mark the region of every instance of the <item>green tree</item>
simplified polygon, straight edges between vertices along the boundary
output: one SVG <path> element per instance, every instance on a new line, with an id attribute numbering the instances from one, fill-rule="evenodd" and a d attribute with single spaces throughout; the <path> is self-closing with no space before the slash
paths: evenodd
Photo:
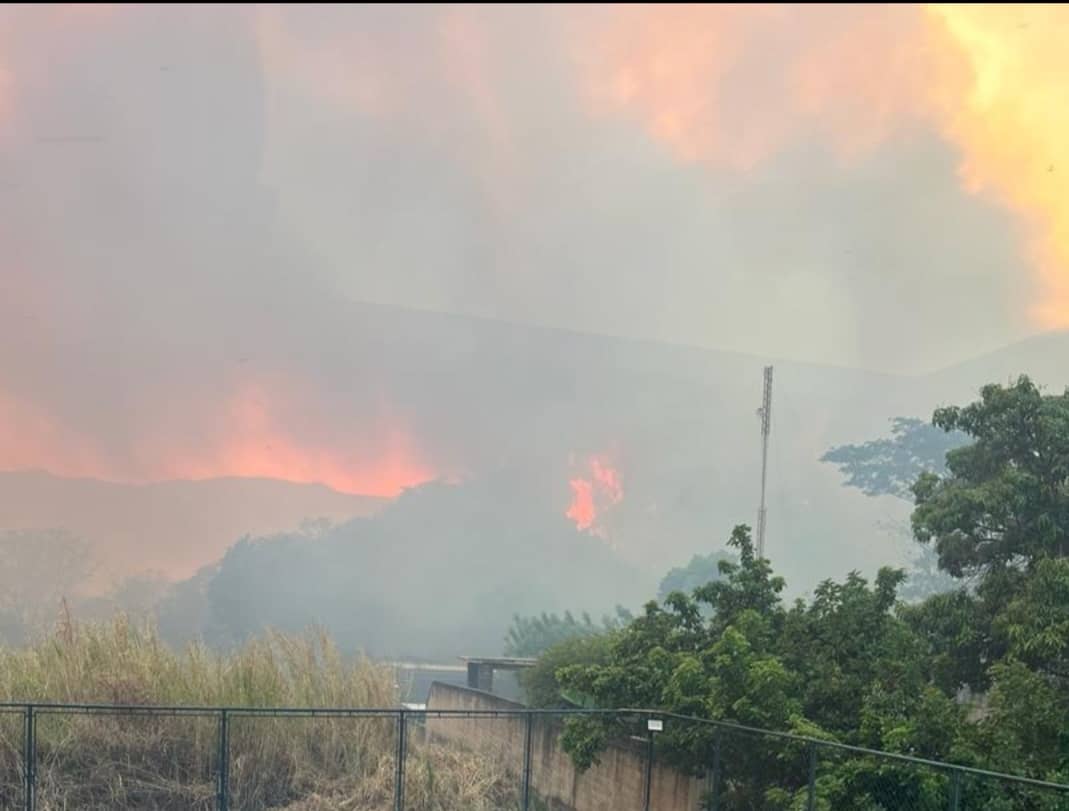
<path id="1" fill-rule="evenodd" d="M 821 461 L 835 464 L 845 477 L 844 486 L 853 487 L 872 497 L 888 495 L 913 502 L 913 486 L 921 475 L 927 473 L 942 475 L 946 469 L 946 454 L 968 442 L 969 436 L 959 431 L 948 432 L 930 423 L 914 418 L 897 417 L 891 420 L 891 436 L 856 445 L 845 445 L 832 448 L 822 456 Z M 914 559 L 899 593 L 906 600 L 915 601 L 956 588 L 959 583 L 938 568 L 938 559 L 931 547 L 924 545 Z M 903 536 L 910 537 L 909 527 L 902 529 Z"/>
<path id="2" fill-rule="evenodd" d="M 1069 686 L 1069 559 L 1048 559 L 1038 561 L 1022 589 L 994 619 L 994 633 L 1003 643 L 1011 656 L 1031 667 L 1041 670 L 1060 682 L 1063 689 Z"/>
<path id="3" fill-rule="evenodd" d="M 980 400 L 964 407 L 950 407 L 936 410 L 933 423 L 944 430 L 965 432 L 973 442 L 948 452 L 946 474 L 923 473 L 913 488 L 917 505 L 912 520 L 914 535 L 921 542 L 934 544 L 942 569 L 957 577 L 975 575 L 981 578 L 989 599 L 1009 598 L 1042 558 L 1065 557 L 1069 549 L 1069 394 L 1045 395 L 1025 376 L 1011 386 L 989 385 L 982 388 Z"/>
<path id="4" fill-rule="evenodd" d="M 631 620 L 631 615 L 625 608 L 617 606 L 615 616 L 604 616 L 600 623 L 595 623 L 587 612 L 577 618 L 568 610 L 562 615 L 544 612 L 540 615 L 527 617 L 515 615 L 507 633 L 504 646 L 504 656 L 535 657 L 566 641 L 600 635 L 619 628 Z"/>
<path id="5" fill-rule="evenodd" d="M 658 591 L 657 599 L 663 601 L 672 591 L 679 591 L 689 594 L 695 589 L 712 581 L 719 580 L 722 576 L 719 566 L 721 561 L 736 562 L 735 558 L 725 551 L 719 551 L 704 555 L 694 555 L 686 566 L 672 568 L 661 581 Z"/>
<path id="6" fill-rule="evenodd" d="M 855 573 L 841 583 L 823 582 L 810 602 L 798 601 L 788 610 L 780 600 L 785 581 L 773 573 L 767 560 L 756 557 L 747 526 L 736 527 L 729 543 L 738 553 L 738 563 L 720 562 L 721 578 L 695 589 L 690 595 L 673 591 L 663 603 L 650 602 L 641 616 L 613 637 L 608 662 L 557 671 L 564 688 L 588 696 L 599 705 L 661 708 L 682 715 L 724 720 L 935 757 L 946 757 L 957 739 L 964 711 L 932 683 L 925 641 L 894 610 L 902 571 L 883 568 L 872 585 Z M 745 809 L 788 808 L 793 801 L 790 787 L 804 785 L 803 755 L 778 741 L 733 736 L 724 754 L 733 764 L 733 775 L 724 788 L 726 807 Z M 701 775 L 711 762 L 714 734 L 711 727 L 672 722 L 658 740 L 661 757 L 681 768 Z M 569 723 L 564 742 L 580 766 L 589 765 L 610 737 L 632 732 L 625 723 L 585 719 Z M 865 785 L 844 780 L 832 794 L 838 807 L 861 807 L 855 801 Z M 911 788 L 917 798 L 932 787 Z M 707 616 L 700 610 L 703 604 L 713 608 Z"/>
<path id="7" fill-rule="evenodd" d="M 979 744 L 985 755 L 984 765 L 997 770 L 1057 781 L 1065 781 L 1069 776 L 1069 694 L 1062 684 L 1035 670 L 1019 660 L 1010 657 L 992 666 L 992 684 L 982 716 L 978 723 L 976 733 Z"/>
<path id="8" fill-rule="evenodd" d="M 920 640 L 929 673 L 934 683 L 948 695 L 955 695 L 964 684 L 980 690 L 987 684 L 986 670 L 995 658 L 996 646 L 991 636 L 990 621 L 984 605 L 974 596 L 963 589 L 932 595 L 922 602 L 899 606 L 897 613 L 910 627 Z"/>
<path id="9" fill-rule="evenodd" d="M 927 472 L 939 475 L 944 472 L 947 453 L 965 444 L 969 437 L 960 431 L 948 431 L 916 418 L 895 417 L 891 421 L 891 436 L 855 445 L 845 445 L 832 448 L 821 457 L 822 462 L 835 464 L 846 477 L 845 486 L 858 488 L 868 496 L 890 495 L 912 500 L 912 487 L 921 474 Z"/>
<path id="10" fill-rule="evenodd" d="M 604 631 L 598 633 L 575 637 L 559 642 L 542 652 L 534 666 L 520 672 L 519 680 L 529 706 L 540 708 L 555 708 L 582 705 L 585 697 L 572 694 L 562 687 L 558 674 L 566 668 L 573 666 L 605 665 L 610 659 L 614 631 Z"/>
<path id="11" fill-rule="evenodd" d="M 885 569 L 880 570 L 873 588 L 857 573 L 851 573 L 843 583 L 827 581 L 818 586 L 810 604 L 797 603 L 788 616 L 781 644 L 786 662 L 800 675 L 804 714 L 825 728 L 846 733 L 856 728 L 867 696 L 872 690 L 921 691 L 926 685 L 920 642 L 905 624 L 892 613 L 896 598 L 896 589 L 904 577 L 901 570 Z"/>

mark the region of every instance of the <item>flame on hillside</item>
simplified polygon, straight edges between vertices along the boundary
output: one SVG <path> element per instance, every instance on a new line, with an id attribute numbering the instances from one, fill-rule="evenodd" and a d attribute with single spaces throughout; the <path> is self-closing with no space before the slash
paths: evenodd
<path id="1" fill-rule="evenodd" d="M 607 510 L 623 500 L 623 490 L 619 472 L 605 456 L 591 456 L 580 466 L 579 474 L 570 479 L 569 483 L 572 493 L 572 499 L 565 515 L 573 521 L 579 530 L 590 532 L 604 537 L 605 529 L 601 522 Z"/>

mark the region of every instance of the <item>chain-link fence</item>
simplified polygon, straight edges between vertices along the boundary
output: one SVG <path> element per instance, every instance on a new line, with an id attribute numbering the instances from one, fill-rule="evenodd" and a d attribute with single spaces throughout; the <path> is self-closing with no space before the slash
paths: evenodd
<path id="1" fill-rule="evenodd" d="M 160 811 L 282 809 L 293 811 L 575 811 L 907 811 L 1069 811 L 1069 786 L 718 722 L 641 710 L 399 709 L 201 708 L 48 704 L 0 706 L 0 808 L 27 811 L 153 809 Z M 606 743 L 589 769 L 576 769 L 561 740 L 575 724 L 603 730 Z"/>

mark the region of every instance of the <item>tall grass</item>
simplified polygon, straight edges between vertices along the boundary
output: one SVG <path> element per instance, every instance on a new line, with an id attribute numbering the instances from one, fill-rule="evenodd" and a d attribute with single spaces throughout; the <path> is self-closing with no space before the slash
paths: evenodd
<path id="1" fill-rule="evenodd" d="M 162 642 L 151 625 L 134 623 L 121 616 L 105 624 L 77 624 L 66 618 L 56 630 L 21 648 L 0 648 L 0 701 L 148 705 L 260 707 L 397 707 L 398 697 L 393 670 L 360 657 L 344 657 L 323 632 L 297 636 L 268 634 L 224 655 L 195 644 L 176 652 Z M 220 722 L 214 717 L 133 717 L 121 715 L 73 715 L 43 712 L 37 717 L 38 811 L 57 809 L 157 809 L 164 811 L 214 808 Z M 392 808 L 396 728 L 395 720 L 367 718 L 269 718 L 234 716 L 230 721 L 229 767 L 232 809 L 343 809 L 375 811 Z M 414 740 L 406 763 L 409 773 L 406 808 L 425 810 L 494 808 L 504 775 L 489 774 L 473 754 L 437 751 L 435 744 Z M 0 808 L 18 807 L 22 797 L 23 716 L 0 713 Z M 449 773 L 425 780 L 432 759 L 451 762 Z"/>
<path id="2" fill-rule="evenodd" d="M 24 648 L 0 648 L 0 701 L 81 702 L 215 706 L 387 707 L 396 705 L 397 697 L 391 670 L 362 658 L 343 658 L 325 632 L 313 632 L 296 637 L 271 632 L 228 654 L 218 654 L 197 643 L 177 652 L 162 642 L 151 623 L 136 624 L 121 614 L 106 624 L 78 624 L 66 617 L 53 632 Z"/>

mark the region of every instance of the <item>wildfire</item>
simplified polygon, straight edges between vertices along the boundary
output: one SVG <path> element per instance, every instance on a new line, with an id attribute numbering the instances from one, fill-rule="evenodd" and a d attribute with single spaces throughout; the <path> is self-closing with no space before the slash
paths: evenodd
<path id="1" fill-rule="evenodd" d="M 436 478 L 438 473 L 422 455 L 400 419 L 384 411 L 364 419 L 362 431 L 317 435 L 306 426 L 315 410 L 310 404 L 289 402 L 265 389 L 246 387 L 219 411 L 219 423 L 212 429 L 185 430 L 179 435 L 159 433 L 135 437 L 128 452 L 109 451 L 28 403 L 0 393 L 0 453 L 5 469 L 42 468 L 56 475 L 99 478 L 114 481 L 140 483 L 172 479 L 204 479 L 222 477 L 270 478 L 298 483 L 320 483 L 344 493 L 390 498 L 409 488 Z"/>
<path id="2" fill-rule="evenodd" d="M 854 160 L 890 140 L 933 129 L 959 150 L 961 183 L 968 193 L 986 193 L 1013 212 L 1020 223 L 1037 284 L 1031 318 L 1041 327 L 1069 327 L 1069 203 L 1064 200 L 1062 177 L 1069 172 L 1069 109 L 1064 102 L 1069 75 L 1069 9 L 1056 5 L 936 5 L 928 7 L 641 6 L 624 8 L 601 17 L 593 49 L 577 41 L 576 61 L 586 69 L 587 98 L 594 114 L 632 117 L 680 160 L 745 172 L 791 145 L 808 139 L 823 144 L 842 160 Z"/>
<path id="3" fill-rule="evenodd" d="M 603 17 L 593 50 L 577 42 L 577 62 L 586 67 L 586 95 L 595 115 L 623 115 L 634 119 L 681 160 L 746 171 L 791 143 L 808 138 L 817 138 L 845 156 L 856 155 L 909 125 L 918 113 L 917 99 L 923 96 L 927 80 L 922 22 L 914 12 L 882 7 L 819 7 L 802 9 L 779 6 L 626 6 Z"/>
<path id="4" fill-rule="evenodd" d="M 45 469 L 56 474 L 78 477 L 116 478 L 116 472 L 98 445 L 26 401 L 0 391 L 0 459 L 4 470 L 29 469 Z"/>
<path id="5" fill-rule="evenodd" d="M 945 96 L 938 108 L 944 133 L 959 146 L 962 154 L 961 177 L 967 190 L 992 194 L 1016 213 L 1024 226 L 1030 260 L 1038 271 L 1041 292 L 1031 315 L 1043 327 L 1069 327 L 1069 203 L 1064 196 L 1064 179 L 1069 170 L 1069 110 L 1065 102 L 1069 73 L 1069 54 L 1064 46 L 1069 32 L 1069 10 L 1062 6 L 937 5 L 926 12 L 937 36 L 964 58 L 968 68 L 968 81 L 954 85 L 961 93 L 948 104 Z"/>
<path id="6" fill-rule="evenodd" d="M 593 524 L 596 514 L 593 497 L 593 488 L 591 482 L 583 479 L 572 479 L 569 483 L 573 493 L 573 500 L 565 514 L 575 522 L 578 529 L 583 530 L 589 529 Z"/>
<path id="7" fill-rule="evenodd" d="M 669 6 L 554 9 L 534 36 L 551 36 L 545 52 L 571 43 L 553 84 L 582 115 L 642 130 L 673 159 L 723 172 L 746 172 L 801 143 L 818 144 L 847 166 L 895 139 L 936 132 L 959 153 L 961 187 L 1005 206 L 1019 224 L 1034 285 L 1031 317 L 1040 327 L 1069 327 L 1069 201 L 1063 200 L 1062 179 L 1069 171 L 1069 49 L 1069 10 L 1060 6 L 935 5 L 931 6 Z M 312 390 L 286 379 L 217 396 L 213 390 L 192 414 L 185 407 L 194 395 L 182 390 L 162 409 L 155 399 L 129 404 L 131 424 L 108 439 L 63 407 L 64 398 L 13 380 L 17 357 L 48 358 L 74 342 L 53 338 L 46 318 L 59 322 L 69 294 L 39 267 L 17 272 L 0 268 L 0 313 L 9 352 L 3 356 L 6 390 L 0 393 L 0 459 L 9 467 L 43 467 L 60 474 L 140 481 L 177 477 L 258 476 L 326 484 L 342 491 L 387 496 L 442 474 L 404 417 L 384 403 L 342 419 L 316 409 L 331 393 L 313 391 L 306 402 L 286 402 L 279 392 Z M 320 28 L 285 8 L 267 7 L 244 18 L 259 46 L 269 109 L 290 92 L 321 104 L 350 108 L 377 128 L 440 127 L 433 137 L 469 165 L 498 209 L 523 196 L 514 187 L 523 174 L 521 126 L 508 66 L 513 55 L 493 20 L 469 9 L 439 11 L 426 28 L 425 59 L 411 59 L 401 40 L 384 39 L 354 16 L 350 25 Z M 70 57 L 53 66 L 51 56 L 84 41 L 102 46 L 98 34 L 108 26 L 129 26 L 115 48 L 137 41 L 144 12 L 122 7 L 63 5 L 44 11 L 15 7 L 0 12 L 0 143 L 49 121 L 48 105 L 34 114 L 33 93 L 83 63 Z M 606 455 L 587 457 L 572 470 L 567 516 L 583 531 L 600 533 L 606 511 L 624 498 L 620 475 Z M 459 128 L 444 116 L 428 116 L 422 89 L 428 87 L 463 118 Z M 23 326 L 41 321 L 43 337 L 28 350 Z M 46 376 L 63 379 L 59 362 Z M 563 137 L 572 127 L 552 127 Z"/>
<path id="8" fill-rule="evenodd" d="M 583 475 L 572 478 L 569 482 L 573 497 L 565 515 L 574 521 L 579 530 L 604 535 L 604 528 L 598 525 L 598 520 L 608 508 L 622 501 L 623 495 L 619 472 L 603 457 L 594 456 L 587 459 Z"/>
<path id="9" fill-rule="evenodd" d="M 384 403 L 366 418 L 358 435 L 333 432 L 319 433 L 307 428 L 309 422 L 316 422 L 314 403 L 295 402 L 279 394 L 282 387 L 247 383 L 240 387 L 229 403 L 223 423 L 224 437 L 218 444 L 191 455 L 179 451 L 169 455 L 167 469 L 170 476 L 193 479 L 219 476 L 264 477 L 304 483 L 322 483 L 342 492 L 393 498 L 403 490 L 435 478 L 434 470 L 422 457 L 400 419 Z M 301 436 L 293 429 L 304 426 Z"/>

